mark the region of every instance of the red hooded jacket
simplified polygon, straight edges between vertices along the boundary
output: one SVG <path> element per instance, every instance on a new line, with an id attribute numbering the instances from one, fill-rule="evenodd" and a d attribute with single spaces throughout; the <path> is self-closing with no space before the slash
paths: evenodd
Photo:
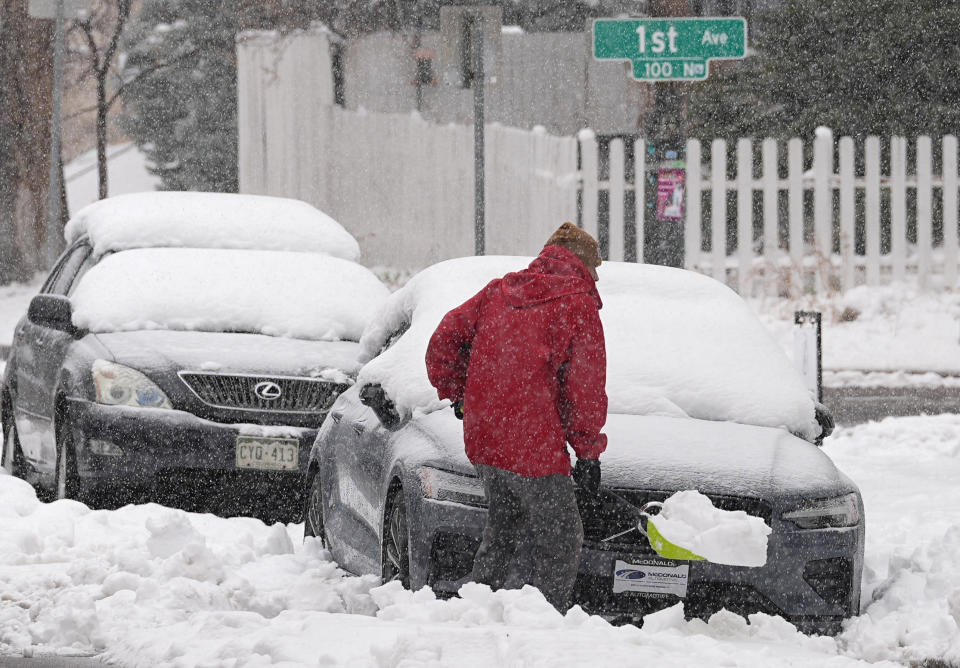
<path id="1" fill-rule="evenodd" d="M 581 260 L 569 249 L 549 244 L 526 269 L 492 281 L 475 296 L 446 315 L 431 338 L 426 355 L 427 374 L 442 400 L 464 401 L 464 436 L 468 460 L 531 477 L 570 473 L 570 461 L 565 442 L 570 444 L 579 458 L 596 460 L 606 447 L 606 436 L 601 433 L 607 414 L 605 343 L 599 312 L 602 304 L 594 282 Z"/>

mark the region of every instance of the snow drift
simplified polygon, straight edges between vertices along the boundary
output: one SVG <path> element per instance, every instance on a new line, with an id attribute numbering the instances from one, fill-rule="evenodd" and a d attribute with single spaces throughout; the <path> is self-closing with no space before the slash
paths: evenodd
<path id="1" fill-rule="evenodd" d="M 349 260 L 358 260 L 360 253 L 358 243 L 338 222 L 305 202 L 286 198 L 220 193 L 174 192 L 148 192 L 117 196 L 96 202 L 81 209 L 66 225 L 64 234 L 68 244 L 87 234 L 96 255 L 136 248 L 173 247 L 276 250 L 323 253 Z"/>

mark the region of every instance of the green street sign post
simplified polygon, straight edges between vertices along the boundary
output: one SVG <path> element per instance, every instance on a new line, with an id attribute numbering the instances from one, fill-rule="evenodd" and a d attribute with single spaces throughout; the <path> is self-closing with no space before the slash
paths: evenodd
<path id="1" fill-rule="evenodd" d="M 642 81 L 696 81 L 708 78 L 710 60 L 741 59 L 746 56 L 747 30 L 746 20 L 741 17 L 716 18 L 599 19 L 593 21 L 593 55 L 596 60 L 625 60 L 633 62 L 633 78 Z"/>

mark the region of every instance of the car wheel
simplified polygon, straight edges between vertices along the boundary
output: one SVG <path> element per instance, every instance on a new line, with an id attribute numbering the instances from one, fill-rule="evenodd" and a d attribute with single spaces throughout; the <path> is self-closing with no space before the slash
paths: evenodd
<path id="1" fill-rule="evenodd" d="M 382 579 L 384 583 L 398 581 L 407 589 L 410 585 L 409 550 L 409 536 L 406 510 L 402 490 L 398 488 L 393 491 L 388 501 L 387 508 L 384 519 L 382 546 Z"/>
<path id="2" fill-rule="evenodd" d="M 54 493 L 53 498 L 57 500 L 62 499 L 71 499 L 85 501 L 82 484 L 77 473 L 74 437 L 74 431 L 68 419 L 61 419 L 58 425 L 56 434 L 57 452 L 57 463 L 55 477 Z"/>
<path id="3" fill-rule="evenodd" d="M 22 477 L 24 468 L 23 465 L 23 455 L 20 445 L 15 422 L 12 415 L 8 415 L 8 421 L 3 426 L 3 442 L 2 467 L 15 477 Z"/>
<path id="4" fill-rule="evenodd" d="M 322 502 L 320 474 L 317 471 L 312 478 L 306 497 L 304 513 L 304 538 L 313 537 L 321 539 L 323 545 L 326 546 L 323 518 L 323 506 Z"/>

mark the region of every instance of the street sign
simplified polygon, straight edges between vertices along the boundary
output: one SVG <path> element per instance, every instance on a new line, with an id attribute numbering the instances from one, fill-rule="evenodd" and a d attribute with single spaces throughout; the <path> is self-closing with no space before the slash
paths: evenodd
<path id="1" fill-rule="evenodd" d="M 31 18 L 40 19 L 56 19 L 57 0 L 29 0 L 29 14 Z M 64 8 L 64 18 L 67 20 L 81 18 L 89 9 L 91 3 L 90 0 L 63 0 Z"/>
<path id="2" fill-rule="evenodd" d="M 627 60 L 633 63 L 633 78 L 642 81 L 694 81 L 707 79 L 710 60 L 741 59 L 746 56 L 747 30 L 746 20 L 741 17 L 721 17 L 715 18 L 599 19 L 593 22 L 593 56 L 599 60 Z"/>

